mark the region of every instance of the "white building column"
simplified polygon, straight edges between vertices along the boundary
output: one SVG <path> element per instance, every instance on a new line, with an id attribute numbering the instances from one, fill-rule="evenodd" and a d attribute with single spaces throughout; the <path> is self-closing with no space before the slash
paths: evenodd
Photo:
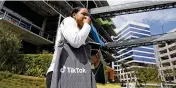
<path id="1" fill-rule="evenodd" d="M 42 29 L 40 35 L 43 36 L 44 36 L 45 29 L 47 20 L 47 17 L 45 17 L 42 24 Z"/>
<path id="2" fill-rule="evenodd" d="M 41 29 L 43 30 L 40 30 L 40 36 L 44 37 L 42 36 L 44 36 L 45 26 L 46 28 L 47 17 L 45 17 L 42 24 L 42 28 Z M 37 48 L 36 53 L 39 53 L 37 54 L 42 53 L 41 49 L 41 45 L 38 45 Z"/>
<path id="3" fill-rule="evenodd" d="M 112 62 L 112 69 L 114 69 L 114 62 Z"/>
<path id="4" fill-rule="evenodd" d="M 1 0 L 0 3 L 0 10 L 1 10 L 5 2 L 5 0 Z"/>
<path id="5" fill-rule="evenodd" d="M 174 73 L 174 67 L 172 61 L 172 59 L 170 55 L 171 54 L 169 50 L 168 49 L 169 48 L 170 48 L 168 44 L 166 42 L 166 47 L 169 47 L 167 49 L 168 54 L 167 52 L 167 54 L 169 58 L 170 67 L 172 68 L 169 68 L 173 71 L 171 72 Z M 175 81 L 175 75 L 174 77 L 172 74 L 171 78 L 172 76 L 174 79 L 172 82 Z"/>
<path id="6" fill-rule="evenodd" d="M 162 82 L 163 81 L 167 81 L 165 79 L 164 73 L 162 69 L 163 67 L 161 61 L 160 54 L 159 53 L 159 49 L 157 47 L 159 46 L 155 45 L 154 44 L 154 49 L 156 60 L 156 64 L 158 68 L 158 72 L 161 77 Z"/>

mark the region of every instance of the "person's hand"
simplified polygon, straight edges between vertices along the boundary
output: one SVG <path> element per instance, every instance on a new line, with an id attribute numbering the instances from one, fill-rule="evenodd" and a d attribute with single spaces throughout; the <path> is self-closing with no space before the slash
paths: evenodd
<path id="1" fill-rule="evenodd" d="M 90 24 L 91 22 L 91 18 L 89 16 L 85 16 L 84 20 L 82 21 L 85 23 L 86 23 Z"/>

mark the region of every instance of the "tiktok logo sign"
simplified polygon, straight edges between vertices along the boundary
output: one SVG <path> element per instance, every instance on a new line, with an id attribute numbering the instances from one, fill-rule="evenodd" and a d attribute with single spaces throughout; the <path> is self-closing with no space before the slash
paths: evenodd
<path id="1" fill-rule="evenodd" d="M 64 67 L 60 69 L 60 72 L 63 73 L 67 72 L 68 73 L 86 73 L 86 70 L 83 68 L 75 68 L 63 66 Z"/>

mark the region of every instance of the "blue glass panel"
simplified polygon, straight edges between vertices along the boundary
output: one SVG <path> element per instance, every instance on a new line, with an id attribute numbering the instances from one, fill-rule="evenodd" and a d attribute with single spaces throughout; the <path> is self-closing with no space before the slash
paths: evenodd
<path id="1" fill-rule="evenodd" d="M 150 32 L 150 29 L 145 27 L 135 25 L 131 24 L 128 26 L 138 28 L 146 30 L 149 30 Z"/>
<path id="2" fill-rule="evenodd" d="M 134 33 L 130 33 L 131 35 L 139 37 L 140 38 L 147 37 L 149 36 L 145 35 Z"/>
<path id="3" fill-rule="evenodd" d="M 156 60 L 155 59 L 151 59 L 138 57 L 134 57 L 133 56 L 134 60 L 147 62 L 152 62 L 156 63 Z"/>
<path id="4" fill-rule="evenodd" d="M 135 50 L 142 51 L 146 52 L 144 51 L 154 53 L 154 50 L 143 48 L 137 47 L 139 48 L 132 48 Z"/>
<path id="5" fill-rule="evenodd" d="M 131 28 L 130 27 L 130 31 L 132 31 L 145 34 L 149 34 L 150 36 L 150 32 L 139 30 Z"/>
<path id="6" fill-rule="evenodd" d="M 133 55 L 145 56 L 148 57 L 153 57 L 154 59 L 154 54 L 150 54 L 139 52 L 135 52 L 134 50 Z"/>

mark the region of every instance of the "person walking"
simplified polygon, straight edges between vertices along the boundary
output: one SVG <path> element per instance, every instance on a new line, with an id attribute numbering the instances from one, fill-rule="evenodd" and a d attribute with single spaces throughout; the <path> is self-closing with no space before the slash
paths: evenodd
<path id="1" fill-rule="evenodd" d="M 90 46 L 86 44 L 86 40 L 88 37 L 88 36 L 91 29 L 90 23 L 91 25 L 91 19 L 89 16 L 88 10 L 85 8 L 77 7 L 73 9 L 73 10 L 70 17 L 66 17 L 61 23 L 59 27 L 58 27 L 56 40 L 55 45 L 55 49 L 53 57 L 53 59 L 47 72 L 46 79 L 46 84 L 47 88 L 96 88 L 96 84 L 95 80 L 94 75 L 91 70 L 90 53 Z"/>

